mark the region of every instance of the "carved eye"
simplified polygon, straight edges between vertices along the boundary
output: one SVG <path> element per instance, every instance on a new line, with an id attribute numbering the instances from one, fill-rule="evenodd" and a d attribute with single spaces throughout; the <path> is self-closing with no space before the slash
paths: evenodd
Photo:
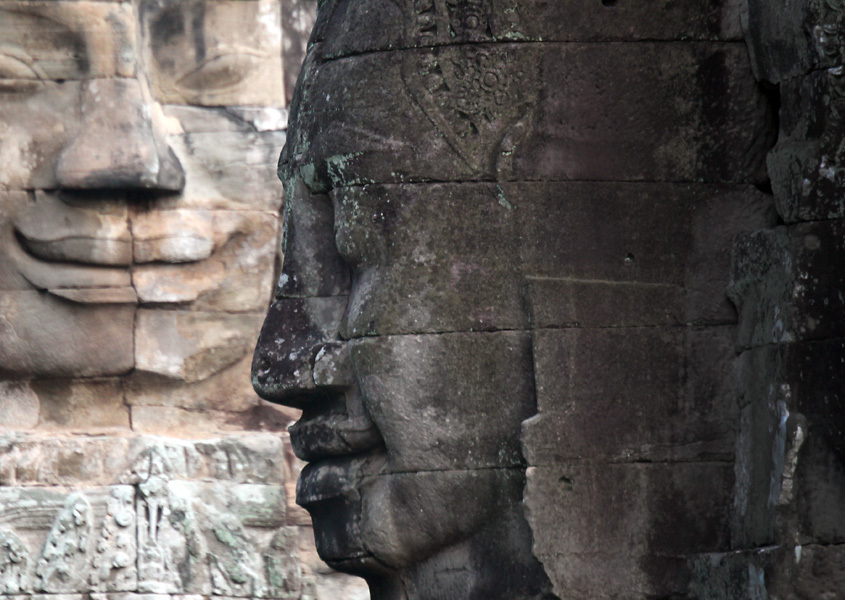
<path id="1" fill-rule="evenodd" d="M 46 75 L 43 72 L 27 54 L 20 49 L 10 48 L 0 48 L 0 79 L 18 79 L 31 80 L 35 79 L 40 80 L 46 79 Z"/>
<path id="2" fill-rule="evenodd" d="M 246 79 L 252 70 L 260 61 L 262 57 L 259 53 L 239 52 L 218 55 L 205 60 L 195 68 L 179 78 L 176 82 L 178 86 L 194 91 L 223 91 L 233 88 Z"/>

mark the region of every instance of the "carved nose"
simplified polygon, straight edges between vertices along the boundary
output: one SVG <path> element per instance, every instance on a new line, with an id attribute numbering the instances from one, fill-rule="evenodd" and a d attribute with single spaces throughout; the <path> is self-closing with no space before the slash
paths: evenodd
<path id="1" fill-rule="evenodd" d="M 116 80 L 91 80 L 84 85 L 82 103 L 82 120 L 79 133 L 63 151 L 58 162 L 56 174 L 59 187 L 66 189 L 102 189 L 179 191 L 184 187 L 185 177 L 180 163 L 161 135 L 156 133 L 151 112 L 151 101 L 145 99 L 140 82 L 135 79 Z"/>
<path id="2" fill-rule="evenodd" d="M 345 342 L 338 341 L 338 327 L 346 305 L 346 296 L 337 297 L 293 298 L 278 299 L 272 303 L 260 334 L 253 360 L 252 375 L 254 389 L 264 399 L 297 408 L 305 408 L 316 400 L 324 399 L 328 395 L 342 390 L 351 385 L 352 379 Z"/>

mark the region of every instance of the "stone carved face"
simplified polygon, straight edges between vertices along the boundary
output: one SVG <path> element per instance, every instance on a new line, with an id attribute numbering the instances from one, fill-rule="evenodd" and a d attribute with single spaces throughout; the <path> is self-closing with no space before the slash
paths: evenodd
<path id="1" fill-rule="evenodd" d="M 638 576 L 648 527 L 619 539 L 600 523 L 599 500 L 620 499 L 606 478 L 609 462 L 651 460 L 666 447 L 701 448 L 691 440 L 724 438 L 712 395 L 678 400 L 686 346 L 725 349 L 725 327 L 702 342 L 683 323 L 730 323 L 734 311 L 726 300 L 729 236 L 766 221 L 766 203 L 741 182 L 757 181 L 765 139 L 759 129 L 765 110 L 748 75 L 742 45 L 663 44 L 631 40 L 718 36 L 719 24 L 695 21 L 704 30 L 689 32 L 690 16 L 669 11 L 670 26 L 654 31 L 641 14 L 632 34 L 627 8 L 594 22 L 566 3 L 354 1 L 322 3 L 308 56 L 294 95 L 291 127 L 279 167 L 286 192 L 283 272 L 254 356 L 253 383 L 260 396 L 304 410 L 290 437 L 296 453 L 310 463 L 299 478 L 298 501 L 312 513 L 320 555 L 335 567 L 368 577 L 374 598 L 542 598 L 548 582 L 531 549 L 566 596 L 572 588 L 591 598 L 590 578 L 616 582 L 615 575 L 583 557 L 600 556 L 601 565 L 622 565 L 614 551 L 623 546 L 626 573 L 617 595 Z M 639 527 L 642 505 L 622 499 L 608 510 Z M 667 424 L 661 416 L 678 410 L 673 403 L 698 407 Z M 692 372 L 688 389 L 719 387 Z M 700 98 L 724 89 L 717 112 Z M 530 532 L 522 509 L 527 466 L 526 504 L 532 511 Z M 713 483 L 712 464 L 706 463 L 699 480 Z M 619 471 L 632 478 L 646 471 L 637 466 Z"/>
<path id="2" fill-rule="evenodd" d="M 0 370 L 6 378 L 98 377 L 127 374 L 155 380 L 153 387 L 200 382 L 244 362 L 268 297 L 277 226 L 274 217 L 282 191 L 273 184 L 273 157 L 283 142 L 280 9 L 276 1 L 140 0 L 123 4 L 80 1 L 0 3 L 0 157 Z"/>

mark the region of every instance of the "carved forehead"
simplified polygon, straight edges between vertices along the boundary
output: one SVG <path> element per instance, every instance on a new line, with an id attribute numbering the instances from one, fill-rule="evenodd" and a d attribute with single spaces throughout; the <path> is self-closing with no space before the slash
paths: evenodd
<path id="1" fill-rule="evenodd" d="M 628 41 L 641 40 L 741 40 L 739 14 L 732 14 L 732 0 L 690 0 L 682 3 L 671 0 L 655 0 L 647 2 L 603 2 L 591 0 L 574 0 L 551 2 L 547 0 L 327 0 L 322 3 L 314 39 L 324 43 L 326 56 L 337 57 L 380 50 L 486 42 Z"/>
<path id="2" fill-rule="evenodd" d="M 312 190 L 377 183 L 540 180 L 734 182 L 753 178 L 761 165 L 747 163 L 747 149 L 760 144 L 765 110 L 753 81 L 738 77 L 747 70 L 746 52 L 739 44 L 655 43 L 623 44 L 503 42 L 388 51 L 338 58 L 327 58 L 320 43 L 312 46 L 304 77 L 295 97 L 289 142 L 282 157 L 282 177 L 300 175 Z M 715 99 L 713 90 L 727 90 Z"/>

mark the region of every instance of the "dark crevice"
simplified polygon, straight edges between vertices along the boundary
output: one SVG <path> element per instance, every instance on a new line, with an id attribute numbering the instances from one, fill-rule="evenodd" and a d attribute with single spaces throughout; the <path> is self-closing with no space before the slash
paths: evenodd
<path id="1" fill-rule="evenodd" d="M 529 46 L 533 45 L 544 47 L 555 45 L 575 46 L 580 45 L 607 45 L 630 44 L 680 44 L 684 45 L 697 44 L 704 44 L 711 46 L 717 44 L 746 46 L 742 39 L 723 39 L 715 37 L 713 38 L 676 39 L 643 38 L 632 40 L 628 39 L 594 40 L 550 40 L 528 39 L 510 39 L 504 38 L 495 40 L 472 41 L 431 45 L 406 45 L 384 48 L 377 48 L 326 56 L 320 54 L 315 65 L 318 68 L 335 61 L 380 54 L 412 51 L 431 52 L 439 49 L 469 47 Z M 614 6 L 617 0 L 611 0 Z"/>

